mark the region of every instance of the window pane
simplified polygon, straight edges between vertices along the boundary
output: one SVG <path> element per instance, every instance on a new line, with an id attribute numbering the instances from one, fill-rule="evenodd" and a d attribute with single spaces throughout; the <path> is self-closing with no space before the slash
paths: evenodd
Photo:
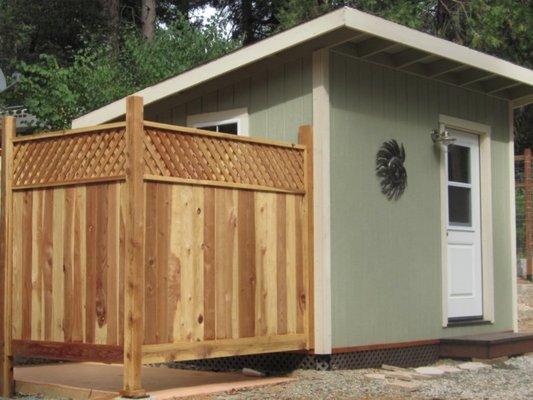
<path id="1" fill-rule="evenodd" d="M 237 134 L 237 123 L 227 123 L 229 124 L 224 124 L 218 125 L 218 132 L 233 134 Z"/>
<path id="2" fill-rule="evenodd" d="M 199 127 L 199 129 L 206 130 L 210 131 L 217 132 L 217 126 L 215 125 L 211 126 L 203 126 Z"/>
<path id="3" fill-rule="evenodd" d="M 452 144 L 448 146 L 448 180 L 455 182 L 470 183 L 470 148 L 465 146 L 455 145 Z"/>
<path id="4" fill-rule="evenodd" d="M 449 217 L 449 223 L 454 225 L 471 226 L 471 189 L 459 187 L 449 186 L 448 189 Z"/>

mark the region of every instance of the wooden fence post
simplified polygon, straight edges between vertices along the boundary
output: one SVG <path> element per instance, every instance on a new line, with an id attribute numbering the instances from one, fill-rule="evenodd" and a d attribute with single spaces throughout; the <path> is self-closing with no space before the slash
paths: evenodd
<path id="1" fill-rule="evenodd" d="M 533 193 L 531 169 L 532 156 L 531 149 L 527 148 L 524 152 L 524 197 L 525 205 L 524 209 L 525 231 L 525 249 L 527 264 L 527 280 L 533 280 L 533 236 L 533 219 L 532 221 L 533 213 L 533 199 L 532 197 Z"/>
<path id="2" fill-rule="evenodd" d="M 125 255 L 126 259 L 124 283 L 125 287 L 124 306 L 124 368 L 122 396 L 133 398 L 147 397 L 141 383 L 142 349 L 144 334 L 143 330 L 144 284 L 144 241 L 145 227 L 144 192 L 143 188 L 144 162 L 143 153 L 144 149 L 143 112 L 143 98 L 136 96 L 129 96 L 126 101 L 126 146 L 127 152 L 126 191 L 127 201 L 125 223 Z"/>
<path id="3" fill-rule="evenodd" d="M 313 127 L 309 125 L 299 126 L 299 143 L 306 146 L 304 171 L 305 181 L 305 203 L 306 219 L 305 258 L 305 269 L 308 275 L 306 280 L 307 284 L 307 317 L 306 321 L 307 349 L 314 348 L 314 210 L 313 187 Z"/>
<path id="4" fill-rule="evenodd" d="M 2 255 L 1 260 L 2 284 L 0 297 L 2 298 L 2 306 L 1 310 L 3 315 L 0 341 L 2 344 L 2 358 L 0 384 L 1 384 L 1 396 L 9 398 L 14 394 L 12 339 L 12 284 L 13 276 L 12 231 L 12 194 L 13 158 L 13 139 L 16 134 L 15 118 L 11 117 L 4 117 L 2 123 L 2 149 L 1 172 L 1 193 L 0 230 L 1 242 L 0 246 Z"/>

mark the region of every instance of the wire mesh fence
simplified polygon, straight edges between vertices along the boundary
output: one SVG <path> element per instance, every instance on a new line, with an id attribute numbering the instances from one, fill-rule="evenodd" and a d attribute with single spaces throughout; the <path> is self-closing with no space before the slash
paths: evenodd
<path id="1" fill-rule="evenodd" d="M 516 225 L 516 244 L 517 258 L 530 260 L 533 255 L 533 187 L 532 164 L 533 159 L 531 149 L 526 149 L 523 154 L 515 156 L 514 169 L 515 179 Z M 519 270 L 519 274 L 530 278 L 532 274 L 531 267 L 531 261 L 523 266 L 528 270 L 522 271 Z"/>

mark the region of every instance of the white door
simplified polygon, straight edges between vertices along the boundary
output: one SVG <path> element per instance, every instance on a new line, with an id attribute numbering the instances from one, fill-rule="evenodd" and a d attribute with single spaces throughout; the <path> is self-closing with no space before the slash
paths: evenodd
<path id="1" fill-rule="evenodd" d="M 446 163 L 447 207 L 447 265 L 448 287 L 448 320 L 474 319 L 482 317 L 483 311 L 481 234 L 480 211 L 480 167 L 479 136 L 449 129 L 451 136 L 457 139 L 447 149 Z"/>

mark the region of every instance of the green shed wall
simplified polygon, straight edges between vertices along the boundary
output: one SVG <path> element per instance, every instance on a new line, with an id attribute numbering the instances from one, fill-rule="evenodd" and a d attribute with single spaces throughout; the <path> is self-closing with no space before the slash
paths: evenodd
<path id="1" fill-rule="evenodd" d="M 220 85 L 216 90 L 208 91 L 201 86 L 192 89 L 192 93 L 201 93 L 197 96 L 192 96 L 188 93 L 147 106 L 145 112 L 146 118 L 153 121 L 185 126 L 189 115 L 227 110 L 239 108 L 247 108 L 249 115 L 249 135 L 291 142 L 298 142 L 298 126 L 312 123 L 312 81 L 311 56 L 306 56 L 282 63 L 266 66 L 258 66 L 251 75 L 229 82 L 220 81 Z M 181 101 L 182 97 L 188 97 L 189 100 Z"/>
<path id="2" fill-rule="evenodd" d="M 332 52 L 330 63 L 331 136 L 332 322 L 333 347 L 340 347 L 442 338 L 446 336 L 512 329 L 512 290 L 511 267 L 508 125 L 508 104 L 494 98 L 378 66 Z M 442 298 L 439 155 L 430 138 L 430 131 L 438 127 L 439 113 L 489 125 L 493 128 L 491 146 L 495 300 L 495 321 L 494 325 L 442 328 Z M 378 180 L 375 175 L 375 155 L 380 145 L 392 137 L 405 145 L 408 188 L 399 201 L 389 201 L 381 194 Z"/>

